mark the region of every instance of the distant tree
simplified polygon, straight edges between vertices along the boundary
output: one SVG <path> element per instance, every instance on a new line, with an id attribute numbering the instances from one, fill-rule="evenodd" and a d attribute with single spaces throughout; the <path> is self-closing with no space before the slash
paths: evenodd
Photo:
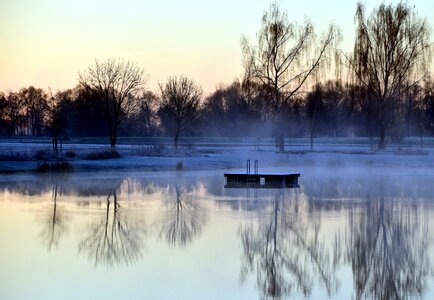
<path id="1" fill-rule="evenodd" d="M 210 96 L 206 98 L 202 107 L 202 123 L 203 130 L 206 135 L 234 136 L 247 135 L 253 130 L 260 119 L 260 115 L 255 109 L 253 103 L 249 103 L 247 98 L 244 94 L 241 86 L 238 81 L 234 81 L 231 85 L 218 87 Z"/>
<path id="2" fill-rule="evenodd" d="M 156 131 L 157 123 L 156 125 L 158 99 L 157 95 L 150 91 L 143 91 L 138 98 L 139 104 L 138 110 L 139 118 L 140 122 L 144 125 L 144 130 L 143 134 L 147 136 L 151 136 L 155 135 Z"/>
<path id="3" fill-rule="evenodd" d="M 321 117 L 324 113 L 323 93 L 321 85 L 317 85 L 314 91 L 310 92 L 307 96 L 306 101 L 306 116 L 307 118 L 310 137 L 310 147 L 313 151 L 313 145 L 314 135 Z"/>
<path id="4" fill-rule="evenodd" d="M 6 134 L 7 130 L 7 124 L 6 113 L 7 107 L 8 105 L 6 95 L 5 97 L 4 93 L 0 92 L 0 135 L 2 135 Z"/>
<path id="5" fill-rule="evenodd" d="M 10 92 L 6 97 L 6 106 L 3 117 L 4 117 L 6 124 L 5 123 L 7 134 L 11 136 L 18 134 L 18 129 L 23 125 L 24 117 L 24 108 L 20 104 L 20 99 L 18 93 Z"/>
<path id="6" fill-rule="evenodd" d="M 19 93 L 19 96 L 21 104 L 25 109 L 26 113 L 28 134 L 30 134 L 33 136 L 37 136 L 42 134 L 44 122 L 48 109 L 47 100 L 48 96 L 42 89 L 31 86 L 30 87 L 21 89 Z"/>
<path id="7" fill-rule="evenodd" d="M 58 143 L 63 137 L 67 136 L 66 130 L 69 125 L 69 120 L 68 115 L 73 112 L 70 110 L 71 106 L 70 104 L 75 100 L 76 96 L 75 90 L 70 89 L 66 90 L 57 92 L 48 99 L 48 128 L 51 135 L 53 139 L 53 148 L 56 153 L 58 152 Z"/>
<path id="8" fill-rule="evenodd" d="M 61 108 L 68 112 L 67 115 L 69 122 L 69 128 L 71 135 L 82 136 L 99 136 L 108 135 L 108 129 L 105 115 L 101 108 L 99 96 L 90 90 L 79 86 L 75 92 L 74 100 L 68 103 L 66 101 Z"/>
<path id="9" fill-rule="evenodd" d="M 246 72 L 248 76 L 264 85 L 269 94 L 270 104 L 270 111 L 275 121 L 274 126 L 277 134 L 279 151 L 284 151 L 284 130 L 281 119 L 281 112 L 286 103 L 296 97 L 300 92 L 302 87 L 311 75 L 318 71 L 321 66 L 330 61 L 328 56 L 338 40 L 339 32 L 335 26 L 331 25 L 325 35 L 317 43 L 313 26 L 309 20 L 300 25 L 295 22 L 289 22 L 287 12 L 281 9 L 277 3 L 273 2 L 270 6 L 269 11 L 264 12 L 261 27 L 257 35 L 258 39 L 258 46 L 251 46 L 245 36 L 242 42 Z"/>
<path id="10" fill-rule="evenodd" d="M 201 87 L 199 86 L 192 80 L 183 75 L 179 76 L 170 76 L 164 85 L 160 84 L 161 95 L 160 102 L 160 107 L 158 114 L 166 130 L 172 132 L 174 135 L 174 144 L 176 150 L 177 148 L 180 135 L 188 129 L 194 123 L 198 120 L 199 116 L 200 101 L 203 93 Z"/>
<path id="11" fill-rule="evenodd" d="M 349 97 L 349 92 L 350 86 L 344 83 L 340 80 L 330 80 L 322 84 L 322 99 L 324 110 L 322 117 L 322 121 L 321 132 L 325 135 L 336 137 L 337 136 L 347 136 L 354 133 L 354 124 L 352 124 L 353 118 L 359 108 L 357 101 L 351 97 Z"/>
<path id="12" fill-rule="evenodd" d="M 111 148 L 115 150 L 117 139 L 117 134 L 119 126 L 122 121 L 130 112 L 136 108 L 137 101 L 134 100 L 137 94 L 145 84 L 146 80 L 144 75 L 144 71 L 133 62 L 120 59 L 111 58 L 103 62 L 96 60 L 93 66 L 89 67 L 87 71 L 79 74 L 79 81 L 82 86 L 93 93 L 98 101 L 106 119 Z"/>
<path id="13" fill-rule="evenodd" d="M 393 122 L 394 113 L 400 97 L 404 94 L 405 90 L 421 80 L 426 74 L 431 51 L 429 40 L 430 31 L 426 20 L 418 16 L 415 9 L 403 1 L 396 4 L 382 4 L 372 12 L 368 18 L 365 14 L 365 7 L 362 3 L 358 3 L 355 17 L 357 29 L 353 56 L 348 60 L 352 71 L 358 81 L 369 90 L 371 105 L 375 106 L 376 114 L 378 118 L 379 141 L 378 148 L 385 148 L 387 131 Z"/>
<path id="14" fill-rule="evenodd" d="M 417 124 L 417 128 L 419 129 L 419 133 L 421 142 L 421 146 L 423 149 L 423 138 L 427 131 L 431 131 L 432 135 L 434 132 L 434 82 L 431 77 L 427 77 L 425 81 L 421 92 L 421 96 L 418 101 L 416 107 L 415 116 Z"/>

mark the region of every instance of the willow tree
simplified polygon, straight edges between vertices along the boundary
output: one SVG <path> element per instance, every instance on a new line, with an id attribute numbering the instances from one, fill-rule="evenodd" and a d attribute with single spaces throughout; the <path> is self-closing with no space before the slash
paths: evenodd
<path id="1" fill-rule="evenodd" d="M 269 112 L 274 121 L 275 131 L 280 152 L 284 150 L 284 131 L 281 114 L 283 107 L 300 94 L 302 88 L 311 76 L 317 73 L 321 66 L 329 65 L 332 53 L 340 35 L 339 30 L 331 24 L 326 33 L 317 38 L 313 24 L 307 20 L 300 24 L 296 22 L 290 22 L 286 11 L 281 9 L 277 3 L 273 2 L 270 6 L 269 10 L 264 12 L 260 29 L 257 35 L 257 45 L 250 45 L 246 37 L 242 37 L 242 43 L 246 72 L 251 80 L 258 82 L 268 91 L 270 100 Z"/>
<path id="2" fill-rule="evenodd" d="M 365 5 L 358 3 L 355 16 L 356 28 L 356 36 L 353 55 L 349 60 L 352 71 L 358 81 L 367 88 L 370 93 L 370 105 L 374 107 L 377 112 L 377 117 L 379 141 L 378 147 L 381 149 L 386 147 L 386 134 L 393 121 L 395 110 L 400 99 L 408 89 L 423 79 L 427 73 L 431 53 L 429 41 L 430 31 L 426 20 L 418 16 L 415 9 L 404 2 L 396 4 L 382 4 L 373 11 L 368 18 L 365 13 Z"/>
<path id="3" fill-rule="evenodd" d="M 93 66 L 89 67 L 87 71 L 79 74 L 79 82 L 84 88 L 90 91 L 99 101 L 100 107 L 104 114 L 106 120 L 109 137 L 112 150 L 116 149 L 117 133 L 121 121 L 135 109 L 137 105 L 136 97 L 138 92 L 142 89 L 146 82 L 146 78 L 143 69 L 138 66 L 134 62 L 111 58 L 103 62 L 96 60 Z"/>

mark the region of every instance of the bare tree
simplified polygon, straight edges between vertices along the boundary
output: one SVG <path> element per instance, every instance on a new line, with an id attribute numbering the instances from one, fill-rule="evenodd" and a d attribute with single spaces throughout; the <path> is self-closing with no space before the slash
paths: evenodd
<path id="1" fill-rule="evenodd" d="M 12 136 L 17 134 L 23 122 L 25 113 L 25 109 L 20 105 L 20 98 L 18 93 L 10 92 L 6 97 L 6 108 L 3 117 L 5 118 L 6 122 L 7 129 L 8 135 Z"/>
<path id="2" fill-rule="evenodd" d="M 357 80 L 369 89 L 371 104 L 376 107 L 378 119 L 379 141 L 378 147 L 383 149 L 386 145 L 386 132 L 393 120 L 394 112 L 399 99 L 407 89 L 424 78 L 428 69 L 431 51 L 429 41 L 430 30 L 425 19 L 419 17 L 414 9 L 404 2 L 396 4 L 382 4 L 372 12 L 368 18 L 365 14 L 365 7 L 362 3 L 358 3 L 355 17 L 356 23 L 356 36 L 353 56 L 347 60 Z"/>
<path id="3" fill-rule="evenodd" d="M 140 121 L 143 125 L 145 130 L 144 135 L 151 136 L 155 135 L 157 126 L 157 95 L 150 91 L 143 91 L 140 96 L 138 100 L 139 100 L 139 108 L 138 113 Z"/>
<path id="4" fill-rule="evenodd" d="M 107 126 L 112 150 L 114 150 L 116 145 L 118 128 L 123 118 L 133 111 L 137 103 L 135 100 L 136 95 L 145 84 L 147 80 L 145 77 L 143 69 L 139 67 L 134 63 L 127 60 L 111 58 L 103 62 L 96 60 L 93 66 L 89 67 L 87 71 L 79 74 L 79 82 L 84 88 L 88 89 L 97 96 L 98 100 L 106 118 Z"/>
<path id="5" fill-rule="evenodd" d="M 6 114 L 8 106 L 8 104 L 6 96 L 5 97 L 4 93 L 0 92 L 0 134 L 3 135 L 7 132 L 7 123 Z"/>
<path id="6" fill-rule="evenodd" d="M 192 80 L 183 75 L 179 76 L 173 76 L 169 77 L 165 84 L 160 86 L 161 94 L 159 115 L 167 130 L 173 132 L 175 149 L 177 149 L 178 145 L 179 136 L 189 128 L 198 118 L 201 98 L 203 93 L 201 87 L 199 86 Z"/>
<path id="7" fill-rule="evenodd" d="M 264 12 L 261 27 L 257 35 L 258 41 L 257 46 L 251 46 L 244 36 L 242 42 L 245 68 L 247 69 L 246 74 L 266 87 L 269 93 L 270 101 L 270 112 L 275 121 L 275 127 L 278 139 L 278 146 L 280 151 L 284 151 L 284 129 L 281 125 L 281 111 L 284 105 L 300 93 L 303 86 L 311 75 L 315 74 L 321 66 L 330 61 L 328 56 L 334 48 L 335 42 L 339 41 L 339 30 L 331 24 L 325 36 L 324 34 L 317 44 L 313 24 L 309 21 L 305 21 L 302 25 L 289 21 L 286 11 L 282 10 L 277 3 L 272 2 L 268 11 Z"/>
<path id="8" fill-rule="evenodd" d="M 41 135 L 45 118 L 48 111 L 47 99 L 47 95 L 42 89 L 31 86 L 30 87 L 21 89 L 19 93 L 19 97 L 21 102 L 21 105 L 25 107 L 26 113 L 28 134 L 30 134 L 33 136 Z"/>

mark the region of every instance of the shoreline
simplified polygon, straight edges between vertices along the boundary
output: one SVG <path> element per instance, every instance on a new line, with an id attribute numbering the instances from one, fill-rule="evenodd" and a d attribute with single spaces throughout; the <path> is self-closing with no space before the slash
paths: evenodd
<path id="1" fill-rule="evenodd" d="M 104 172 L 108 171 L 131 172 L 145 172 L 176 171 L 180 163 L 182 167 L 177 171 L 226 170 L 245 169 L 247 159 L 259 161 L 259 169 L 285 169 L 289 168 L 294 171 L 300 172 L 307 168 L 312 169 L 367 168 L 379 168 L 383 167 L 420 169 L 434 168 L 434 161 L 431 157 L 434 153 L 434 147 L 425 147 L 423 151 L 416 148 L 410 148 L 390 147 L 383 151 L 370 151 L 366 146 L 358 147 L 351 145 L 337 147 L 317 145 L 315 150 L 311 151 L 305 147 L 296 146 L 288 147 L 286 151 L 282 153 L 276 152 L 273 147 L 263 147 L 258 150 L 249 146 L 245 147 L 240 146 L 227 148 L 215 147 L 197 148 L 193 150 L 185 150 L 179 155 L 170 154 L 162 155 L 138 155 L 130 145 L 123 145 L 118 148 L 121 158 L 98 159 L 94 160 L 84 159 L 83 155 L 93 150 L 106 151 L 107 145 L 83 144 L 70 144 L 70 148 L 76 152 L 76 157 L 63 159 L 73 166 L 73 173 L 80 172 Z M 38 167 L 44 160 L 36 160 L 15 161 L 7 160 L 0 161 L 0 174 L 36 173 Z M 3 144 L 0 148 L 0 154 L 8 154 L 7 145 Z M 25 148 L 33 144 L 25 144 L 24 151 L 30 151 Z M 41 148 L 35 148 L 31 151 L 37 151 Z M 48 159 L 44 161 L 55 161 L 55 159 Z M 44 144 L 46 150 L 50 145 Z"/>

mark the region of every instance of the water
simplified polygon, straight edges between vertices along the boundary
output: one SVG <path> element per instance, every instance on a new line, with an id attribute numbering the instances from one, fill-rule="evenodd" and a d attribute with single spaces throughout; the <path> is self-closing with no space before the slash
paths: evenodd
<path id="1" fill-rule="evenodd" d="M 223 175 L 218 172 L 198 173 L 110 174 L 92 173 L 68 176 L 7 176 L 0 178 L 0 299 L 249 299 L 268 298 L 355 299 L 359 298 L 388 299 L 434 299 L 434 199 L 434 175 L 416 172 L 392 172 L 385 170 L 346 170 L 345 173 L 313 171 L 302 175 L 299 189 L 224 189 Z"/>

